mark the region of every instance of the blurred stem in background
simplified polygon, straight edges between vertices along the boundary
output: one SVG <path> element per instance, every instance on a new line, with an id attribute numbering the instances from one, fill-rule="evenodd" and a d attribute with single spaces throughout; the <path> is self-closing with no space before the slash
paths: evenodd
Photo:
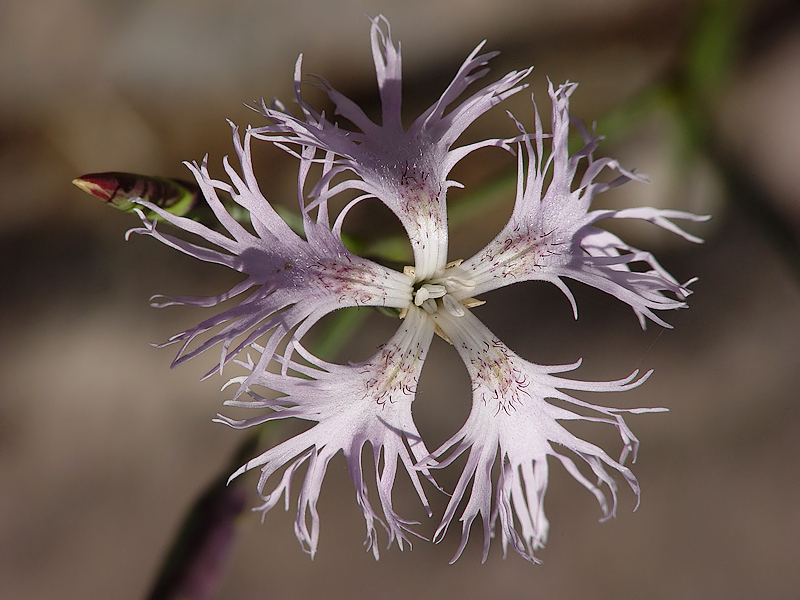
<path id="1" fill-rule="evenodd" d="M 619 139 L 656 114 L 667 115 L 671 123 L 679 172 L 687 173 L 700 157 L 710 162 L 728 189 L 727 196 L 780 252 L 800 280 L 800 245 L 794 232 L 766 195 L 764 190 L 723 147 L 714 128 L 713 116 L 735 67 L 744 37 L 749 4 L 746 0 L 706 0 L 693 5 L 683 53 L 674 68 L 632 100 L 601 119 L 597 129 L 611 139 Z M 244 439 L 232 458 L 188 512 L 149 596 L 150 600 L 212 600 L 222 585 L 236 535 L 236 521 L 249 503 L 239 479 L 228 484 L 228 476 L 274 434 L 276 424 L 266 424 Z M 211 226 L 215 221 L 196 184 L 178 180 L 118 173 L 100 173 L 76 178 L 75 184 L 118 209 L 130 212 L 137 206 L 127 200 L 138 195 L 176 214 L 192 218 Z M 448 213 L 451 228 L 483 216 L 499 201 L 513 198 L 517 174 L 511 171 L 454 204 Z M 371 311 L 367 309 L 344 309 L 335 314 L 315 339 L 311 351 L 324 360 L 334 360 Z M 410 261 L 406 242 L 398 237 L 388 237 L 368 245 L 356 239 L 345 239 L 352 251 L 392 266 Z M 301 219 L 284 210 L 281 215 L 302 236 Z M 248 222 L 248 215 L 238 206 L 230 205 L 230 213 L 239 221 Z"/>
<path id="2" fill-rule="evenodd" d="M 746 165 L 725 148 L 715 127 L 715 116 L 742 52 L 751 1 L 743 0 L 706 0 L 694 6 L 682 55 L 679 62 L 671 71 L 640 94 L 599 121 L 597 129 L 612 139 L 622 137 L 654 114 L 666 115 L 672 123 L 673 142 L 679 174 L 684 175 L 703 157 L 713 167 L 726 189 L 726 198 L 747 217 L 749 224 L 756 228 L 781 255 L 795 277 L 800 281 L 800 240 L 797 233 L 776 207 L 777 203 L 768 197 L 768 192 L 752 175 Z"/>

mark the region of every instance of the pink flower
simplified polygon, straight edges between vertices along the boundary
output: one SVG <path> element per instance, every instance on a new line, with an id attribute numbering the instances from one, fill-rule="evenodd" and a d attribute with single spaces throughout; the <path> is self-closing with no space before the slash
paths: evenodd
<path id="1" fill-rule="evenodd" d="M 318 548 L 319 518 L 316 506 L 327 465 L 342 450 L 367 527 L 367 545 L 378 558 L 377 525 L 381 524 L 402 550 L 417 524 L 395 513 L 391 491 L 401 464 L 429 515 L 431 511 L 420 475 L 436 485 L 431 474 L 467 452 L 467 463 L 433 539 L 440 541 L 461 505 L 462 541 L 453 561 L 463 552 L 476 516 L 482 519 L 485 561 L 491 538 L 499 530 L 504 552 L 509 544 L 528 561 L 546 541 L 548 526 L 543 507 L 550 455 L 597 498 L 605 519 L 615 514 L 618 474 L 638 496 L 638 482 L 625 463 L 629 453 L 635 458 L 638 441 L 624 421 L 623 414 L 659 411 L 664 409 L 617 410 L 577 400 L 562 390 L 617 392 L 640 385 L 650 373 L 607 382 L 576 381 L 559 375 L 580 365 L 539 366 L 520 358 L 481 323 L 471 309 L 483 303 L 474 297 L 517 282 L 538 279 L 552 282 L 567 295 L 577 319 L 577 305 L 564 280 L 573 279 L 598 288 L 630 305 L 643 327 L 647 319 L 668 326 L 655 311 L 685 308 L 689 282 L 680 284 L 649 255 L 596 226 L 603 219 L 642 219 L 698 243 L 672 221 L 706 219 L 684 212 L 653 209 L 589 210 L 595 194 L 630 180 L 645 180 L 611 160 L 592 156 L 600 140 L 579 127 L 586 146 L 575 154 L 568 154 L 569 100 L 576 84 L 549 87 L 553 110 L 550 133 L 545 133 L 537 111 L 532 134 L 515 121 L 521 134 L 512 140 L 494 139 L 457 147 L 458 138 L 476 118 L 521 89 L 530 69 L 510 73 L 451 108 L 470 84 L 484 76 L 493 53 L 478 55 L 483 43 L 471 53 L 441 97 L 405 131 L 401 124 L 401 56 L 383 16 L 372 20 L 371 41 L 382 106 L 381 125 L 374 123 L 352 102 L 320 78 L 316 82 L 356 131 L 341 127 L 310 107 L 300 94 L 300 59 L 295 70 L 296 98 L 303 116 L 295 117 L 277 103 L 259 108 L 271 125 L 246 130 L 243 141 L 234 127 L 234 143 L 241 170 L 223 162 L 230 183 L 211 178 L 206 163 L 188 165 L 227 235 L 140 201 L 164 220 L 206 242 L 197 245 L 166 234 L 142 216 L 143 226 L 132 232 L 149 235 L 189 255 L 243 272 L 244 280 L 227 293 L 211 298 L 158 298 L 155 306 L 178 304 L 211 307 L 249 292 L 242 300 L 166 342 L 182 344 L 175 365 L 219 345 L 218 369 L 235 359 L 248 373 L 228 381 L 238 388 L 229 406 L 259 409 L 260 415 L 239 421 L 221 415 L 218 420 L 239 429 L 289 417 L 313 423 L 310 428 L 247 462 L 232 477 L 259 466 L 264 513 L 283 499 L 288 510 L 291 481 L 306 462 L 294 530 L 304 549 L 313 556 Z M 455 164 L 470 152 L 489 145 L 517 151 L 519 175 L 514 213 L 502 231 L 471 259 L 448 262 L 447 189 L 458 184 L 446 178 Z M 434 332 L 455 346 L 472 380 L 473 408 L 464 426 L 438 449 L 429 452 L 411 416 L 418 378 Z M 402 321 L 397 333 L 367 361 L 345 365 L 323 362 L 303 347 L 302 338 L 321 317 L 343 307 L 379 306 L 397 309 Z M 353 204 L 375 197 L 395 213 L 409 236 L 416 263 L 400 272 L 349 252 L 341 240 L 342 223 Z M 298 194 L 303 233 L 294 233 L 263 196 L 253 173 L 250 145 L 254 139 L 271 141 L 299 159 Z M 570 433 L 561 423 L 572 420 L 602 422 L 616 427 L 624 446 L 619 459 Z M 380 512 L 376 511 L 363 477 L 362 450 L 368 442 L 372 450 Z M 251 213 L 252 231 L 239 224 L 223 207 L 220 191 Z M 361 193 L 330 222 L 327 202 L 347 189 Z M 605 167 L 618 174 L 610 184 L 594 181 Z M 580 161 L 586 161 L 580 182 L 574 181 Z M 276 399 L 258 392 L 260 387 L 280 393 Z M 490 474 L 497 459 L 500 469 L 497 481 Z M 583 471 L 571 456 L 584 462 Z"/>

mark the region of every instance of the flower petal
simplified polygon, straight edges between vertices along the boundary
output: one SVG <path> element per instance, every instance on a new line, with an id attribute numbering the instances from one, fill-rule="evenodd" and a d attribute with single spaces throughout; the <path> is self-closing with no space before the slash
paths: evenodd
<path id="1" fill-rule="evenodd" d="M 283 339 L 298 340 L 324 315 L 340 308 L 356 306 L 379 306 L 402 308 L 410 301 L 412 290 L 410 277 L 350 253 L 345 247 L 338 232 L 329 227 L 326 206 L 318 207 L 317 220 L 312 220 L 302 202 L 302 187 L 308 172 L 308 159 L 302 159 L 299 182 L 305 239 L 294 233 L 280 217 L 259 190 L 253 173 L 250 149 L 251 131 L 246 132 L 243 145 L 234 127 L 234 140 L 243 175 L 239 175 L 225 159 L 225 169 L 233 185 L 213 179 L 209 174 L 206 162 L 187 165 L 195 176 L 209 205 L 230 237 L 191 220 L 173 215 L 147 202 L 139 202 L 173 225 L 221 249 L 219 250 L 186 241 L 165 233 L 143 217 L 143 227 L 128 232 L 149 235 L 172 247 L 201 260 L 221 264 L 245 274 L 246 278 L 228 292 L 212 298 L 178 297 L 154 299 L 154 306 L 189 305 L 212 307 L 249 290 L 250 295 L 236 305 L 169 339 L 165 344 L 182 343 L 173 365 L 177 365 L 218 344 L 222 345 L 219 363 L 207 376 L 231 360 L 243 349 L 264 336 L 268 336 L 265 354 L 267 362 Z M 231 218 L 219 197 L 219 191 L 225 192 L 238 204 L 249 211 L 255 235 Z M 189 345 L 202 335 L 207 337 L 190 350 Z M 291 342 L 286 353 L 291 353 Z"/>
<path id="2" fill-rule="evenodd" d="M 484 532 L 483 560 L 486 560 L 498 517 L 504 554 L 509 543 L 524 558 L 535 563 L 534 552 L 545 544 L 548 530 L 543 504 L 548 478 L 547 456 L 558 458 L 571 475 L 595 495 L 606 519 L 614 515 L 617 501 L 617 485 L 607 468 L 621 474 L 639 499 L 639 488 L 635 477 L 623 463 L 629 454 L 637 452 L 638 442 L 620 414 L 624 412 L 649 412 L 663 409 L 618 410 L 584 402 L 560 391 L 564 389 L 602 392 L 627 390 L 642 383 L 650 373 L 638 378 L 636 372 L 621 381 L 591 382 L 564 379 L 553 374 L 575 369 L 579 364 L 560 366 L 540 366 L 523 360 L 501 342 L 469 311 L 461 318 L 440 310 L 432 318 L 454 344 L 468 369 L 473 385 L 472 409 L 464 427 L 421 463 L 419 467 L 444 467 L 469 450 L 466 464 L 434 538 L 437 542 L 443 538 L 470 484 L 472 488 L 460 518 L 462 522 L 462 541 L 451 563 L 458 559 L 466 546 L 473 521 L 480 514 Z M 611 424 L 618 430 L 624 446 L 619 460 L 615 460 L 599 447 L 575 436 L 560 424 L 560 420 L 581 420 Z M 599 483 L 594 484 L 580 471 L 571 458 L 555 451 L 553 444 L 565 447 L 584 460 Z M 494 492 L 490 473 L 500 452 L 500 473 Z M 567 409 L 564 405 L 572 405 L 586 414 Z M 610 500 L 602 489 L 603 484 L 607 488 Z M 546 399 L 559 400 L 558 406 Z"/>
<path id="3" fill-rule="evenodd" d="M 702 241 L 682 230 L 670 220 L 679 219 L 701 221 L 707 218 L 680 211 L 645 208 L 618 210 L 588 211 L 595 194 L 631 180 L 647 181 L 642 177 L 624 169 L 616 161 L 606 158 L 594 159 L 592 154 L 600 139 L 590 135 L 579 125 L 585 144 L 584 148 L 570 156 L 568 150 L 569 122 L 569 98 L 577 84 L 566 83 L 554 89 L 551 82 L 549 92 L 553 105 L 552 134 L 544 134 L 537 110 L 534 133 L 526 135 L 524 143 L 527 166 L 521 151 L 518 155 L 518 181 L 516 202 L 512 216 L 504 228 L 485 248 L 460 266 L 477 285 L 470 293 L 475 295 L 521 281 L 542 280 L 553 282 L 568 296 L 577 319 L 577 306 L 562 278 L 571 278 L 602 290 L 630 305 L 643 325 L 647 318 L 665 327 L 670 326 L 652 311 L 686 307 L 683 301 L 691 293 L 686 284 L 680 284 L 647 253 L 626 244 L 616 236 L 594 227 L 594 223 L 605 218 L 634 218 L 648 221 L 694 242 Z M 617 171 L 620 175 L 610 183 L 595 182 L 595 177 L 605 168 Z M 585 159 L 588 165 L 579 184 L 574 181 L 579 163 Z M 551 151 L 545 159 L 543 142 L 550 137 Z M 549 175 L 550 183 L 545 187 Z"/>
<path id="4" fill-rule="evenodd" d="M 410 527 L 416 523 L 399 517 L 394 510 L 391 493 L 399 461 L 404 466 L 429 516 L 431 511 L 419 478 L 420 471 L 430 479 L 427 469 L 417 470 L 414 465 L 429 454 L 414 424 L 411 413 L 417 382 L 434 330 L 434 325 L 419 308 L 411 307 L 398 332 L 370 360 L 345 366 L 323 362 L 298 345 L 294 348 L 311 366 L 289 360 L 286 375 L 257 370 L 251 378 L 243 377 L 232 382 L 250 381 L 250 385 L 264 386 L 285 395 L 269 400 L 252 393 L 254 400 L 235 400 L 225 403 L 231 406 L 270 409 L 274 412 L 240 421 L 220 416 L 219 421 L 237 428 L 247 427 L 278 419 L 295 418 L 316 423 L 313 427 L 247 462 L 232 477 L 256 467 L 262 470 L 258 489 L 266 503 L 260 508 L 264 513 L 271 509 L 283 494 L 288 509 L 290 483 L 297 469 L 308 460 L 308 468 L 300 493 L 295 531 L 303 547 L 313 556 L 317 549 L 319 522 L 316 506 L 328 461 L 342 449 L 367 526 L 367 545 L 378 559 L 376 521 L 383 524 L 389 535 L 389 544 L 396 539 L 401 551 L 410 534 L 420 536 Z M 378 493 L 383 515 L 382 520 L 371 506 L 362 471 L 362 450 L 368 442 L 372 448 Z M 268 479 L 285 465 L 285 470 L 280 482 L 270 493 L 263 493 Z"/>
<path id="5" fill-rule="evenodd" d="M 337 113 L 352 122 L 360 131 L 348 131 L 341 129 L 305 103 L 300 93 L 301 75 L 299 59 L 295 71 L 295 90 L 304 118 L 299 120 L 275 104 L 269 109 L 263 102 L 260 111 L 275 124 L 253 130 L 255 135 L 279 145 L 296 144 L 335 153 L 337 169 L 330 171 L 330 178 L 344 170 L 351 171 L 358 178 L 339 183 L 323 192 L 316 190 L 317 202 L 349 189 L 361 190 L 368 197 L 376 197 L 394 212 L 408 233 L 414 254 L 418 282 L 445 268 L 447 252 L 446 189 L 454 183 L 447 180 L 448 173 L 462 157 L 482 146 L 507 146 L 504 140 L 494 139 L 451 150 L 451 146 L 468 126 L 492 107 L 525 87 L 520 82 L 531 71 L 513 72 L 480 90 L 445 115 L 446 108 L 459 97 L 469 84 L 486 74 L 485 66 L 495 53 L 478 55 L 481 45 L 469 56 L 441 98 L 418 118 L 406 133 L 401 125 L 401 56 L 399 46 L 393 44 L 386 18 L 372 18 L 371 41 L 382 106 L 382 123 L 378 125 L 371 121 L 358 106 L 319 77 L 317 84 L 335 104 Z"/>

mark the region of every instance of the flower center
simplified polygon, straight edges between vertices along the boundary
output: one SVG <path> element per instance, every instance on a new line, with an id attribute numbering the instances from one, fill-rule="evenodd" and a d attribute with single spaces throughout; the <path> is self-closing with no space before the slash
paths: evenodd
<path id="1" fill-rule="evenodd" d="M 483 304 L 483 302 L 467 296 L 474 289 L 476 284 L 474 280 L 468 279 L 466 273 L 459 268 L 462 260 L 458 260 L 447 264 L 443 272 L 436 274 L 432 277 L 415 283 L 412 298 L 414 305 L 423 308 L 428 314 L 434 314 L 442 308 L 455 317 L 462 317 L 465 313 L 465 309 Z M 413 278 L 416 276 L 414 267 L 408 266 L 403 269 L 405 274 Z M 401 313 L 401 317 L 405 315 Z"/>

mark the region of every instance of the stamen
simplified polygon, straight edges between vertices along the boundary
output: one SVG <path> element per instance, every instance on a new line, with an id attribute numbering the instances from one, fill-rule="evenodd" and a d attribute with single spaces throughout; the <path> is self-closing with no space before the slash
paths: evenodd
<path id="1" fill-rule="evenodd" d="M 447 293 L 442 299 L 443 306 L 450 314 L 456 317 L 463 317 L 466 311 L 460 302 L 451 295 Z"/>
<path id="2" fill-rule="evenodd" d="M 442 281 L 448 292 L 471 291 L 476 287 L 476 282 L 477 281 L 456 276 L 447 276 L 436 281 Z"/>
<path id="3" fill-rule="evenodd" d="M 432 315 L 442 308 L 455 317 L 461 317 L 466 314 L 466 310 L 483 303 L 472 298 L 459 299 L 475 288 L 477 282 L 468 278 L 464 272 L 459 269 L 461 259 L 448 263 L 444 271 L 440 272 L 440 276 L 430 278 L 424 283 L 418 281 L 416 290 L 412 292 L 413 303 Z M 402 270 L 405 276 L 415 279 L 417 270 L 412 266 L 407 266 Z M 399 316 L 403 319 L 408 311 L 402 309 Z"/>
<path id="4" fill-rule="evenodd" d="M 430 299 L 441 298 L 448 292 L 444 285 L 427 283 L 421 286 L 414 294 L 414 303 L 418 306 L 423 306 L 423 303 Z"/>
<path id="5" fill-rule="evenodd" d="M 426 300 L 420 305 L 426 312 L 431 315 L 436 313 L 438 308 L 435 299 L 430 298 Z"/>

